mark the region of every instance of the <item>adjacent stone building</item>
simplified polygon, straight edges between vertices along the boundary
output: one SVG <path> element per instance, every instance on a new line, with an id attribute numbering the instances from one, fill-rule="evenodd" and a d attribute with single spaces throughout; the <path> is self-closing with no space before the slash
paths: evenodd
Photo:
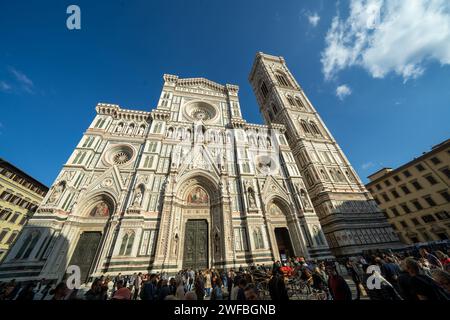
<path id="1" fill-rule="evenodd" d="M 104 274 L 158 271 L 175 272 L 183 268 L 235 268 L 252 264 L 271 264 L 273 260 L 302 255 L 308 259 L 325 259 L 340 255 L 359 253 L 364 250 L 393 247 L 398 244 L 397 237 L 295 80 L 280 57 L 258 54 L 250 76 L 267 125 L 247 123 L 242 117 L 237 85 L 219 84 L 204 78 L 180 78 L 174 75 L 164 75 L 164 83 L 157 107 L 149 112 L 124 109 L 114 104 L 97 104 L 96 116 L 53 184 L 49 193 L 0 268 L 0 277 L 61 279 L 69 265 L 79 265 L 83 279 Z M 22 253 L 31 250 L 25 259 Z"/>
<path id="2" fill-rule="evenodd" d="M 0 158 L 0 263 L 6 255 L 10 247 L 15 241 L 19 233 L 27 222 L 32 216 L 48 191 L 47 187 L 18 168 L 5 160 Z"/>
<path id="3" fill-rule="evenodd" d="M 388 220 L 402 241 L 407 244 L 449 239 L 450 233 L 450 139 L 432 147 L 431 151 L 425 153 L 419 157 L 395 169 L 389 168 L 384 168 L 369 176 L 370 181 L 366 186 L 378 204 L 383 210 Z"/>

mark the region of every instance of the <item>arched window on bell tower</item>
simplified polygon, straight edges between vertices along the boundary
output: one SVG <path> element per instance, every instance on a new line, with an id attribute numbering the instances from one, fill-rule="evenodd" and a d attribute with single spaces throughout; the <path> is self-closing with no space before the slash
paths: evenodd
<path id="1" fill-rule="evenodd" d="M 260 85 L 260 91 L 262 95 L 264 98 L 264 99 L 268 97 L 269 91 L 264 81 L 262 81 Z"/>
<path id="2" fill-rule="evenodd" d="M 279 85 L 289 87 L 291 87 L 291 85 L 286 76 L 283 72 L 279 71 L 276 71 L 275 74 L 275 76 L 277 80 Z"/>
<path id="3" fill-rule="evenodd" d="M 287 95 L 287 99 L 290 105 L 295 107 L 296 105 L 294 99 L 291 97 L 293 96 Z"/>
<path id="4" fill-rule="evenodd" d="M 303 130 L 306 134 L 311 134 L 311 131 L 306 121 L 305 120 L 301 120 L 300 123 Z"/>
<path id="5" fill-rule="evenodd" d="M 275 115 L 278 113 L 278 109 L 276 105 L 274 104 L 272 104 L 272 109 Z"/>
<path id="6" fill-rule="evenodd" d="M 297 106 L 299 107 L 297 108 L 304 109 L 304 107 L 302 103 L 300 98 L 299 97 L 295 97 L 295 101 Z"/>
<path id="7" fill-rule="evenodd" d="M 312 128 L 313 133 L 317 135 L 322 136 L 322 135 L 318 127 L 315 122 L 311 121 L 310 123 L 310 127 Z"/>

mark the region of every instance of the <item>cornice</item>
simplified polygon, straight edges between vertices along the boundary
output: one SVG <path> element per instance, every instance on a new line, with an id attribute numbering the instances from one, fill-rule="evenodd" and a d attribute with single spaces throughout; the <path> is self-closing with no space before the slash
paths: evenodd
<path id="1" fill-rule="evenodd" d="M 96 109 L 97 114 L 103 115 L 107 115 L 111 116 L 115 119 L 131 120 L 138 121 L 147 121 L 150 117 L 151 112 L 144 111 L 138 110 L 123 109 L 118 105 L 114 104 L 98 103 Z"/>

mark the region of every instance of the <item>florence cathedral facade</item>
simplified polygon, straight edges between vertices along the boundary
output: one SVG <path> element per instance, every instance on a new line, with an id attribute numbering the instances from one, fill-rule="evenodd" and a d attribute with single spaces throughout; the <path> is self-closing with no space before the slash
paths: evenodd
<path id="1" fill-rule="evenodd" d="M 235 268 L 252 264 L 270 264 L 274 261 L 294 256 L 303 256 L 307 259 L 324 259 L 357 254 L 365 250 L 391 248 L 399 245 L 397 237 L 303 91 L 292 75 L 282 57 L 257 53 L 249 78 L 266 125 L 248 123 L 242 118 L 237 85 L 222 85 L 203 78 L 180 78 L 174 75 L 164 75 L 164 83 L 157 107 L 149 112 L 125 109 L 113 104 L 97 104 L 95 117 L 61 171 L 35 214 L 26 226 L 0 267 L 0 279 L 62 279 L 69 265 L 79 265 L 83 279 L 104 274 L 144 272 L 176 272 L 183 268 Z"/>

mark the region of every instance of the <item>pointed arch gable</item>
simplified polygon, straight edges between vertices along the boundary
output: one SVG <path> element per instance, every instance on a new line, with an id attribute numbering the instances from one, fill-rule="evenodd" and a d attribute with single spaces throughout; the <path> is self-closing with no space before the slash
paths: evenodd
<path id="1" fill-rule="evenodd" d="M 92 181 L 88 186 L 86 190 L 86 194 L 96 194 L 99 192 L 103 192 L 107 194 L 111 194 L 112 198 L 118 198 L 119 194 L 125 189 L 124 181 L 122 179 L 119 169 L 114 165 L 108 169 L 99 176 Z"/>
<path id="2" fill-rule="evenodd" d="M 200 186 L 207 194 L 209 198 L 210 203 L 219 199 L 220 195 L 219 185 L 220 179 L 216 176 L 205 170 L 195 170 L 191 172 L 182 175 L 180 179 L 177 179 L 175 184 L 174 193 L 178 199 L 182 201 L 186 201 L 189 194 L 195 186 Z"/>
<path id="3" fill-rule="evenodd" d="M 293 207 L 289 204 L 288 200 L 281 197 L 277 195 L 275 195 L 268 200 L 265 207 L 265 213 L 266 217 L 270 220 L 270 224 L 273 226 L 284 227 L 288 227 L 292 223 L 295 212 Z"/>
<path id="4" fill-rule="evenodd" d="M 283 186 L 281 186 L 279 182 L 272 176 L 267 176 L 266 181 L 265 179 L 264 186 L 262 192 L 262 194 L 264 199 L 270 199 L 271 196 L 276 195 L 277 195 L 282 198 L 288 199 L 289 197 L 288 193 L 286 191 Z"/>
<path id="5" fill-rule="evenodd" d="M 117 203 L 118 203 L 116 198 L 113 194 L 103 190 L 100 190 L 96 192 L 81 200 L 78 206 L 74 210 L 75 214 L 79 216 L 86 216 L 86 217 L 90 216 L 96 206 L 102 203 L 107 205 L 97 209 L 103 212 L 109 212 L 103 216 L 101 216 L 106 218 L 111 216 L 116 211 L 117 207 Z"/>

